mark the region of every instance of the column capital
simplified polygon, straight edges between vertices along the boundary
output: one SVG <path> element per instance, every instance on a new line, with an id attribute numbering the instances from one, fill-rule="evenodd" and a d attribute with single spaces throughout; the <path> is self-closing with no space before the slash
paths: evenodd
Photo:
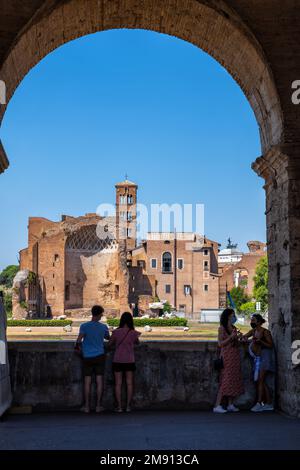
<path id="1" fill-rule="evenodd" d="M 284 151 L 284 146 L 279 145 L 271 147 L 272 148 L 263 155 L 259 157 L 252 163 L 251 167 L 260 177 L 264 178 L 267 185 L 270 184 L 277 185 L 279 177 L 284 174 L 287 169 L 289 161 L 288 156 Z"/>
<path id="2" fill-rule="evenodd" d="M 280 145 L 271 147 L 265 154 L 257 158 L 251 165 L 252 169 L 261 177 L 265 179 L 266 185 L 278 182 L 279 177 L 283 177 L 285 175 L 290 179 L 300 179 L 300 143 L 285 143 Z"/>

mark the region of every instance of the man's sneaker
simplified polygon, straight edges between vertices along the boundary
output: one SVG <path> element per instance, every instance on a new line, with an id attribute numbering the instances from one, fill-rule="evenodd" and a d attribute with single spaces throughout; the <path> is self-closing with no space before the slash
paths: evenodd
<path id="1" fill-rule="evenodd" d="M 274 411 L 274 406 L 271 404 L 264 404 L 263 407 L 264 408 L 260 411 Z"/>
<path id="2" fill-rule="evenodd" d="M 84 406 L 80 408 L 80 411 L 87 414 L 90 413 L 90 408 L 86 406 Z"/>
<path id="3" fill-rule="evenodd" d="M 213 408 L 213 412 L 216 413 L 220 413 L 222 414 L 227 413 L 227 409 L 226 411 L 221 405 L 218 406 Z"/>
<path id="4" fill-rule="evenodd" d="M 114 412 L 115 411 L 117 413 L 122 413 L 123 411 L 123 409 L 121 408 L 117 408 L 119 407 L 115 408 Z"/>
<path id="5" fill-rule="evenodd" d="M 228 406 L 227 409 L 228 412 L 238 412 L 240 411 L 239 408 L 235 407 L 236 406 L 232 404 Z"/>
<path id="6" fill-rule="evenodd" d="M 263 411 L 264 406 L 260 403 L 259 402 L 255 404 L 257 405 L 254 405 L 251 409 L 252 412 L 259 412 Z"/>
<path id="7" fill-rule="evenodd" d="M 96 410 L 95 408 L 96 413 L 101 413 L 105 411 L 105 408 L 103 406 L 100 405 L 96 406 Z"/>

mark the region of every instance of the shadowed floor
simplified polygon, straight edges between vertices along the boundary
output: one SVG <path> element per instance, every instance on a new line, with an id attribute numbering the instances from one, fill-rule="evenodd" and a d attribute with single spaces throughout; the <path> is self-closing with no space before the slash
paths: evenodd
<path id="1" fill-rule="evenodd" d="M 254 414 L 248 412 L 236 414 L 218 415 L 208 412 L 191 411 L 147 412 L 142 411 L 122 414 L 104 413 L 100 415 L 93 414 L 87 415 L 76 413 L 64 413 L 21 415 L 11 415 L 0 423 L 0 450 L 14 450 L 18 449 L 31 450 L 73 450 L 77 449 L 98 450 L 166 450 L 170 449 L 179 450 L 243 449 L 284 450 L 300 450 L 300 420 L 287 418 L 275 413 L 266 413 Z"/>

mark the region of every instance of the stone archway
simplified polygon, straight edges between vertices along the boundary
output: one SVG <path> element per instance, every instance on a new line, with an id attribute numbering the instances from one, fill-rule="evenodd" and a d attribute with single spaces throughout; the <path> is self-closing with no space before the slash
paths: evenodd
<path id="1" fill-rule="evenodd" d="M 300 336 L 300 243 L 299 239 L 300 219 L 299 201 L 300 197 L 300 166 L 298 162 L 299 144 L 295 131 L 298 121 L 293 121 L 290 101 L 283 94 L 283 84 L 287 83 L 286 77 L 281 77 L 273 60 L 273 69 L 265 55 L 267 39 L 262 47 L 258 37 L 263 38 L 259 27 L 257 37 L 247 24 L 253 18 L 243 3 L 232 0 L 100 0 L 49 0 L 36 3 L 42 5 L 18 32 L 0 65 L 0 77 L 7 84 L 7 100 L 9 101 L 18 85 L 31 68 L 56 48 L 69 41 L 87 34 L 110 29 L 123 28 L 146 29 L 175 36 L 194 44 L 208 53 L 224 66 L 243 90 L 255 114 L 259 126 L 263 156 L 258 158 L 252 168 L 266 180 L 266 205 L 270 282 L 270 319 L 278 351 L 279 366 L 278 395 L 280 408 L 292 415 L 300 415 L 300 371 L 291 363 L 291 347 L 294 339 Z M 7 160 L 0 142 L 0 161 L 3 170 L 7 165 Z M 291 2 L 289 9 L 290 19 L 295 18 L 296 12 Z M 236 12 L 244 8 L 245 20 Z M 4 115 L 5 107 L 0 107 L 0 120 Z M 276 47 L 280 50 L 280 44 L 276 41 Z"/>
<path id="2" fill-rule="evenodd" d="M 20 34 L 1 67 L 1 78 L 7 85 L 7 100 L 9 101 L 18 85 L 31 68 L 56 48 L 79 37 L 96 32 L 112 29 L 128 28 L 150 30 L 171 35 L 187 41 L 197 46 L 212 56 L 228 71 L 243 90 L 255 114 L 260 130 L 263 151 L 280 142 L 282 134 L 282 115 L 278 96 L 270 68 L 259 43 L 237 14 L 222 1 L 214 2 L 214 6 L 195 0 L 187 0 L 179 2 L 175 0 L 122 0 L 68 0 L 57 5 L 52 1 L 46 2 Z M 6 112 L 3 106 L 0 117 Z"/>

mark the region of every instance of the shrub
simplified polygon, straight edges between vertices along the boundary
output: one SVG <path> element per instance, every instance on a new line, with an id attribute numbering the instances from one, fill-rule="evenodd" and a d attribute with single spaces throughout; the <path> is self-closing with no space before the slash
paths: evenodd
<path id="1" fill-rule="evenodd" d="M 37 279 L 37 277 L 35 273 L 31 271 L 30 271 L 28 275 L 27 281 L 28 285 L 33 284 L 35 284 Z"/>
<path id="2" fill-rule="evenodd" d="M 168 301 L 166 302 L 165 303 L 163 307 L 163 312 L 166 313 L 170 313 L 171 311 L 171 306 L 169 302 Z"/>
<path id="3" fill-rule="evenodd" d="M 165 326 L 171 327 L 180 326 L 186 326 L 187 324 L 187 319 L 183 318 L 172 318 L 168 319 L 160 318 L 134 318 L 134 325 L 137 327 L 142 327 L 147 325 L 152 326 L 162 327 Z M 119 321 L 121 321 L 117 318 L 112 318 L 114 319 L 108 319 L 107 322 L 109 326 L 118 327 L 119 325 Z"/>
<path id="4" fill-rule="evenodd" d="M 11 327 L 21 326 L 28 327 L 45 327 L 62 326 L 72 325 L 72 320 L 41 320 L 37 319 L 35 320 L 8 320 L 7 325 Z"/>

